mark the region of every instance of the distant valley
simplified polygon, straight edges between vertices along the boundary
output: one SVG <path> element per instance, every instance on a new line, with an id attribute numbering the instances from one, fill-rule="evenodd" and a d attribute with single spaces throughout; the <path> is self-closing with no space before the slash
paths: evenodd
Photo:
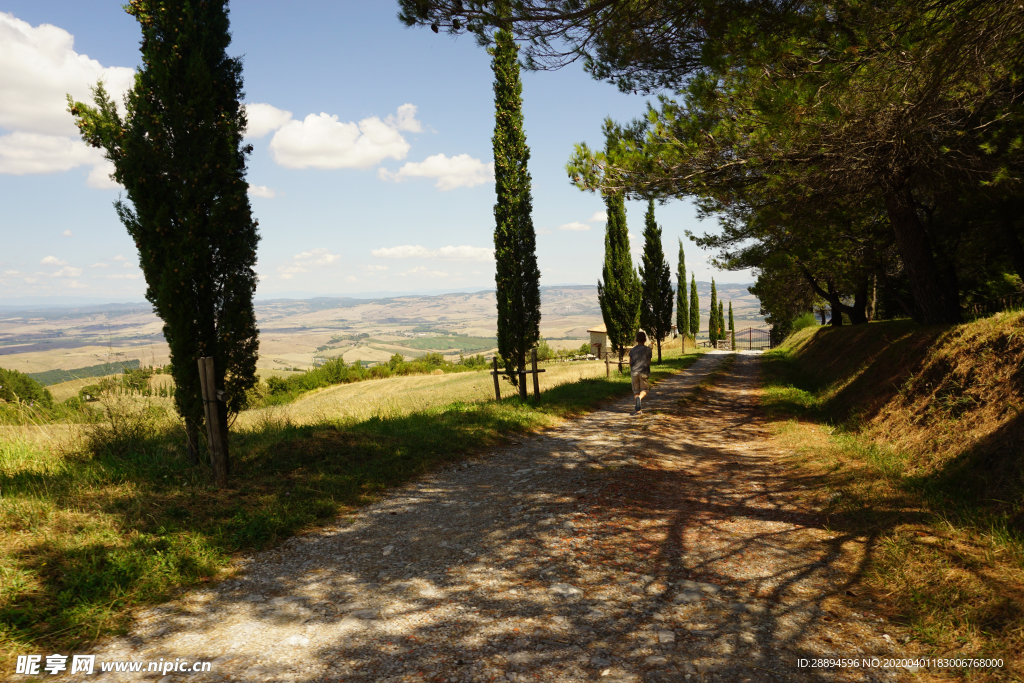
<path id="1" fill-rule="evenodd" d="M 342 357 L 348 362 L 385 360 L 397 352 L 409 358 L 435 351 L 450 356 L 491 352 L 496 344 L 495 299 L 493 291 L 422 296 L 406 296 L 366 299 L 329 297 L 257 301 L 256 310 L 261 335 L 258 367 L 262 375 L 310 368 L 315 358 Z M 0 367 L 35 373 L 52 370 L 70 370 L 111 362 L 138 360 L 144 365 L 162 365 L 168 363 L 168 349 L 162 334 L 162 324 L 146 303 L 74 307 L 0 308 Z M 578 347 L 587 337 L 587 329 L 602 323 L 595 286 L 542 287 L 542 333 L 555 348 Z M 726 284 L 718 286 L 719 298 L 732 303 L 738 329 L 764 325 L 757 299 L 747 291 L 747 285 Z M 710 283 L 698 283 L 704 337 L 710 298 Z"/>

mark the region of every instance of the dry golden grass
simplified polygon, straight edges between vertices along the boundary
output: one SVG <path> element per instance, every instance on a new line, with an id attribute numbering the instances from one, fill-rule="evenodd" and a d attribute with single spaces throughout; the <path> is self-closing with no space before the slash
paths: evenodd
<path id="1" fill-rule="evenodd" d="M 388 378 L 334 386 L 308 393 L 298 398 L 294 403 L 247 411 L 239 415 L 237 423 L 240 428 L 250 428 L 267 420 L 286 421 L 296 424 L 315 424 L 330 419 L 348 418 L 363 419 L 374 416 L 399 416 L 453 402 L 477 402 L 494 398 L 493 380 L 488 371 L 434 375 L 420 375 Z M 546 364 L 540 379 L 542 393 L 556 386 L 589 377 L 604 376 L 605 364 L 598 361 Z M 514 395 L 515 389 L 507 382 L 503 380 L 500 384 L 502 396 Z M 528 379 L 528 387 L 532 396 L 532 379 Z"/>
<path id="2" fill-rule="evenodd" d="M 860 572 L 866 592 L 909 628 L 915 639 L 930 655 L 1004 659 L 1004 668 L 978 672 L 956 671 L 948 673 L 978 681 L 1024 680 L 1024 467 L 1021 458 L 1024 430 L 1020 407 L 1024 400 L 1024 314 L 1006 313 L 965 325 L 921 328 L 908 322 L 876 324 L 851 329 L 806 331 L 790 340 L 787 351 L 767 357 L 763 407 L 778 420 L 775 431 L 782 449 L 794 453 L 794 462 L 817 478 L 820 498 L 832 526 L 864 540 L 867 555 Z"/>

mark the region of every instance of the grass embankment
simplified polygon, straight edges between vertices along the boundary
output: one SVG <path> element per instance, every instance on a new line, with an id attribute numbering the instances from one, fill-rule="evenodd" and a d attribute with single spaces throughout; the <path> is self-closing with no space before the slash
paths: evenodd
<path id="1" fill-rule="evenodd" d="M 228 489 L 212 489 L 207 467 L 189 467 L 183 448 L 184 438 L 170 415 L 154 403 L 126 398 L 111 408 L 115 418 L 86 432 L 80 445 L 57 449 L 24 439 L 0 442 L 0 521 L 0 661 L 25 651 L 69 651 L 99 636 L 124 629 L 133 608 L 162 601 L 181 588 L 207 581 L 229 567 L 231 554 L 265 548 L 373 500 L 386 490 L 441 464 L 457 460 L 518 433 L 542 429 L 628 391 L 629 375 L 612 374 L 563 383 L 543 392 L 539 402 L 511 397 L 501 401 L 448 401 L 420 410 L 396 410 L 363 418 L 321 415 L 314 423 L 299 424 L 271 412 L 254 421 L 240 420 L 231 434 L 232 476 Z M 689 366 L 696 354 L 668 358 L 651 373 L 655 381 Z M 416 377 L 386 382 L 421 381 Z"/>
<path id="2" fill-rule="evenodd" d="M 824 510 L 832 527 L 866 541 L 868 563 L 861 569 L 863 582 L 883 611 L 905 624 L 925 649 L 946 656 L 1003 658 L 1003 670 L 958 672 L 975 680 L 1024 680 L 1024 387 L 1024 313 L 1005 313 L 964 325 L 921 328 L 909 322 L 892 322 L 845 328 L 805 330 L 795 335 L 780 349 L 765 356 L 765 391 L 761 403 L 770 416 L 787 420 L 779 431 L 801 465 L 814 471 L 829 503 Z"/>

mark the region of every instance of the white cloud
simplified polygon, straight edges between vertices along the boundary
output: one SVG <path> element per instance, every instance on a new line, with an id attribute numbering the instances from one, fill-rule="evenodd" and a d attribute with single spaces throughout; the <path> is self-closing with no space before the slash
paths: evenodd
<path id="1" fill-rule="evenodd" d="M 87 178 L 87 185 L 95 189 L 122 189 L 124 188 L 111 177 L 115 170 L 113 163 L 105 159 L 92 168 Z"/>
<path id="2" fill-rule="evenodd" d="M 82 273 L 82 269 L 69 266 L 65 266 L 56 272 L 52 274 L 52 277 L 79 277 Z"/>
<path id="3" fill-rule="evenodd" d="M 383 168 L 379 169 L 378 176 L 384 180 L 400 181 L 414 177 L 437 178 L 436 187 L 444 192 L 460 187 L 471 187 L 493 181 L 494 175 L 494 166 L 492 162 L 485 163 L 464 153 L 450 158 L 441 153 L 427 158 L 422 162 L 407 162 L 394 174 Z"/>
<path id="4" fill-rule="evenodd" d="M 381 271 L 385 271 L 389 269 L 389 266 L 383 265 L 365 265 L 364 269 L 371 272 Z"/>
<path id="5" fill-rule="evenodd" d="M 254 185 L 250 184 L 248 187 L 248 194 L 256 197 L 267 198 L 274 198 L 276 195 L 276 191 L 266 186 Z"/>
<path id="6" fill-rule="evenodd" d="M 404 159 L 411 147 L 399 130 L 412 130 L 412 126 L 420 124 L 414 119 L 415 107 L 411 111 L 405 108 L 413 105 L 403 105 L 396 116 L 383 121 L 378 117 L 365 118 L 358 123 L 343 123 L 335 116 L 324 113 L 308 115 L 303 121 L 290 120 L 276 132 L 269 145 L 272 156 L 278 164 L 292 169 L 315 168 L 321 169 L 366 168 L 378 164 L 386 158 Z"/>
<path id="7" fill-rule="evenodd" d="M 432 251 L 420 245 L 404 245 L 396 247 L 375 249 L 370 251 L 372 255 L 379 258 L 432 258 Z"/>
<path id="8" fill-rule="evenodd" d="M 100 150 L 87 146 L 84 142 L 68 137 L 16 131 L 0 137 L 0 173 L 17 175 L 66 171 L 77 166 L 101 164 L 105 161 Z"/>
<path id="9" fill-rule="evenodd" d="M 62 238 L 63 237 L 73 237 L 73 232 L 70 230 L 66 230 L 61 233 Z"/>
<path id="10" fill-rule="evenodd" d="M 102 78 L 111 98 L 121 108 L 122 95 L 133 84 L 134 70 L 126 67 L 103 67 L 99 62 L 74 52 L 74 37 L 64 29 L 46 23 L 34 27 L 9 13 L 0 12 L 0 114 L 0 127 L 12 131 L 0 138 L 0 173 L 16 175 L 59 172 L 85 165 L 95 166 L 88 176 L 88 186 L 102 188 L 117 187 L 109 178 L 108 164 L 99 150 L 88 146 L 81 140 L 72 115 L 67 112 L 66 94 L 70 93 L 75 100 L 91 102 L 90 87 Z"/>
<path id="11" fill-rule="evenodd" d="M 124 92 L 133 84 L 134 70 L 126 67 L 104 67 L 97 61 L 74 51 L 74 37 L 64 29 L 48 24 L 34 27 L 9 13 L 0 12 L 0 72 L 5 76 L 0 81 L 0 127 L 15 131 L 78 137 L 78 132 L 71 115 L 67 112 L 66 94 L 70 93 L 75 100 L 91 102 L 90 87 L 102 78 L 113 101 L 120 104 Z"/>
<path id="12" fill-rule="evenodd" d="M 278 130 L 292 119 L 292 113 L 263 103 L 249 103 L 244 105 L 246 115 L 248 123 L 246 133 L 246 138 L 259 138 L 263 137 L 272 131 Z"/>
<path id="13" fill-rule="evenodd" d="M 339 254 L 333 254 L 326 248 L 319 248 L 313 250 L 307 251 L 297 254 L 292 258 L 298 261 L 304 261 L 313 266 L 323 266 L 334 262 L 341 258 Z"/>
<path id="14" fill-rule="evenodd" d="M 104 275 L 105 279 L 118 279 L 133 280 L 141 278 L 141 273 L 129 273 L 127 274 L 113 274 L 105 276 Z"/>
<path id="15" fill-rule="evenodd" d="M 66 266 L 67 262 L 51 255 L 48 255 L 41 260 L 39 264 L 43 265 Z"/>
<path id="16" fill-rule="evenodd" d="M 421 122 L 416 119 L 417 107 L 409 102 L 398 107 L 397 111 L 397 115 L 389 115 L 385 120 L 386 123 L 397 130 L 417 133 L 423 130 Z"/>
<path id="17" fill-rule="evenodd" d="M 463 245 L 461 246 L 445 246 L 437 250 L 437 258 L 447 260 L 465 260 L 486 261 L 493 258 L 493 249 Z"/>
<path id="18" fill-rule="evenodd" d="M 587 231 L 591 229 L 591 226 L 580 222 L 575 221 L 558 226 L 558 230 L 563 231 Z"/>
<path id="19" fill-rule="evenodd" d="M 293 257 L 290 264 L 277 267 L 278 273 L 282 279 L 293 279 L 295 274 L 308 273 L 315 268 L 327 266 L 339 260 L 341 256 L 330 252 L 328 248 L 318 248 L 297 254 Z"/>
<path id="20" fill-rule="evenodd" d="M 90 268 L 109 268 L 108 264 L 98 262 L 91 265 Z"/>
<path id="21" fill-rule="evenodd" d="M 128 260 L 122 255 L 118 254 L 118 255 L 112 258 L 111 260 L 115 261 L 124 262 Z"/>
<path id="22" fill-rule="evenodd" d="M 547 227 L 541 227 L 535 231 L 535 235 L 546 235 L 553 234 L 553 230 Z"/>
<path id="23" fill-rule="evenodd" d="M 419 266 L 399 274 L 404 277 L 411 275 L 432 278 L 448 278 L 450 274 L 445 271 L 434 271 L 430 270 L 424 266 Z"/>
<path id="24" fill-rule="evenodd" d="M 487 261 L 493 259 L 493 249 L 466 245 L 456 246 L 447 246 L 432 250 L 420 245 L 401 245 L 401 246 L 371 250 L 371 254 L 378 258 L 414 258 L 448 260 L 458 260 Z"/>
<path id="25" fill-rule="evenodd" d="M 596 211 L 586 222 L 607 222 L 607 216 L 606 211 Z"/>
<path id="26" fill-rule="evenodd" d="M 73 289 L 87 289 L 90 287 L 87 285 L 79 282 L 75 280 L 70 281 L 72 282 L 67 283 L 67 286 Z"/>
<path id="27" fill-rule="evenodd" d="M 353 275 L 349 275 L 345 277 L 345 281 L 347 282 L 354 283 L 358 281 L 358 279 Z"/>

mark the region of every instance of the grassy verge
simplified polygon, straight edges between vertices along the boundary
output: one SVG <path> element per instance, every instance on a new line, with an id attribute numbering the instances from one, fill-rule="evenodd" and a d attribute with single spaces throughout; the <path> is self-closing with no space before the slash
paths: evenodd
<path id="1" fill-rule="evenodd" d="M 988 473 L 955 468 L 956 477 L 946 467 L 929 468 L 922 462 L 930 455 L 897 446 L 899 434 L 886 435 L 886 421 L 870 423 L 843 392 L 864 375 L 862 370 L 838 373 L 831 378 L 808 366 L 791 347 L 765 354 L 762 408 L 775 422 L 777 434 L 798 465 L 814 477 L 821 506 L 831 528 L 864 541 L 868 563 L 859 569 L 864 586 L 882 612 L 906 627 L 923 650 L 942 657 L 1002 658 L 1003 669 L 982 671 L 964 669 L 952 673 L 971 680 L 1023 680 L 1024 676 L 1024 542 L 1019 525 L 1024 482 L 1004 482 L 1001 491 L 1010 492 L 1006 501 L 971 495 Z M 905 386 L 895 386 L 888 411 Z M 937 332 L 925 330 L 925 334 L 935 340 Z"/>
<path id="2" fill-rule="evenodd" d="M 269 415 L 231 434 L 232 484 L 222 491 L 209 487 L 209 471 L 188 466 L 181 432 L 164 407 L 129 400 L 111 410 L 117 419 L 94 427 L 81 446 L 58 449 L 16 438 L 0 443 L 0 660 L 26 650 L 67 652 L 101 635 L 124 630 L 133 608 L 163 601 L 182 588 L 208 581 L 229 569 L 232 554 L 266 548 L 378 498 L 383 491 L 444 463 L 457 460 L 520 433 L 544 429 L 628 391 L 629 375 L 610 376 L 559 385 L 543 393 L 539 401 L 511 398 L 498 402 L 451 402 L 415 412 L 358 419 L 326 419 L 314 424 L 295 424 Z M 655 382 L 692 364 L 697 354 L 672 357 L 651 369 Z"/>

